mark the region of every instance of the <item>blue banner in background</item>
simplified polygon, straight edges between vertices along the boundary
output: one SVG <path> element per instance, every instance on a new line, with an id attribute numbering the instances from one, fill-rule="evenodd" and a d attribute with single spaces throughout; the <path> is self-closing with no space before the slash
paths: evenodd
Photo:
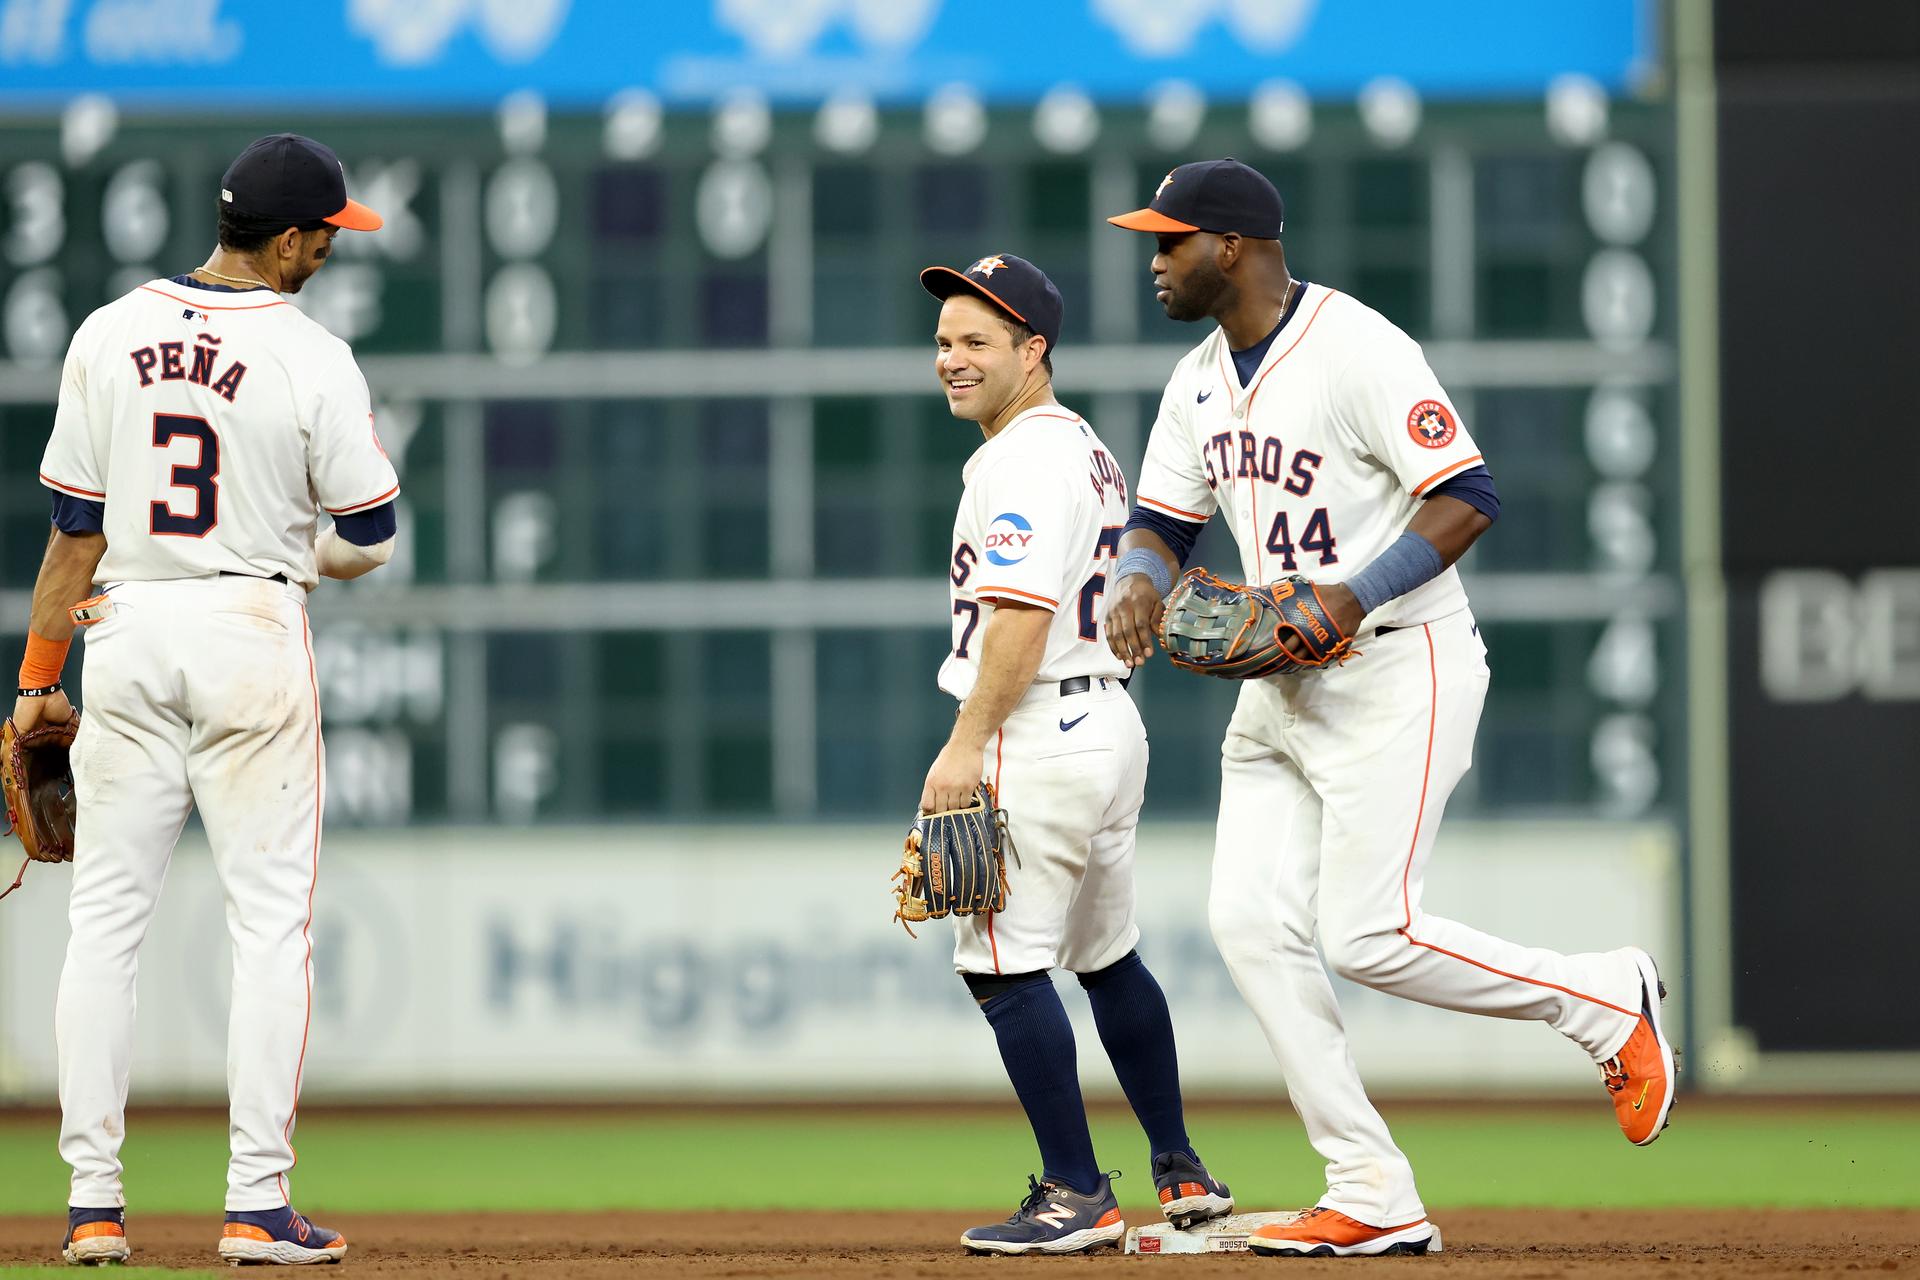
<path id="1" fill-rule="evenodd" d="M 860 91 L 884 103 L 916 102 L 958 81 L 992 102 L 1025 102 L 1064 84 L 1106 101 L 1133 99 L 1162 80 L 1186 80 L 1213 97 L 1242 98 L 1266 80 L 1291 80 L 1316 97 L 1349 98 L 1375 77 L 1397 76 L 1428 97 L 1537 97 L 1557 75 L 1580 72 L 1615 93 L 1631 91 L 1656 58 L 1647 0 L 1468 0 L 1008 0 L 337 0 L 333 8 L 256 0 L 0 0 L 0 106 L 53 109 L 79 93 L 105 93 L 130 106 L 296 102 L 305 107 L 472 107 L 530 88 L 560 107 L 596 107 L 621 90 L 647 89 L 669 106 L 699 106 L 740 87 L 756 87 L 778 103 L 814 103 L 836 90 Z"/>

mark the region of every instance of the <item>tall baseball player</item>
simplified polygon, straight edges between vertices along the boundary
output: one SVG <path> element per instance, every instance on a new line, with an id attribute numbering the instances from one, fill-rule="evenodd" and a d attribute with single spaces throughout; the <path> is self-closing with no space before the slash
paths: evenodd
<path id="1" fill-rule="evenodd" d="M 1415 341 L 1351 296 L 1290 276 L 1280 242 L 1283 201 L 1264 175 L 1230 159 L 1179 166 L 1160 185 L 1148 207 L 1109 220 L 1158 238 L 1150 272 L 1167 315 L 1219 326 L 1175 367 L 1149 440 L 1138 496 L 1122 542 L 1108 635 L 1114 654 L 1133 667 L 1151 656 L 1166 597 L 1203 524 L 1217 515 L 1230 525 L 1250 584 L 1303 575 L 1356 651 L 1345 664 L 1246 682 L 1226 734 L 1209 924 L 1237 985 L 1261 1022 L 1313 1145 L 1327 1160 L 1328 1191 L 1297 1223 L 1259 1229 L 1251 1245 L 1268 1253 L 1338 1255 L 1417 1251 L 1439 1246 L 1409 1168 L 1359 1081 L 1315 937 L 1334 973 L 1379 990 L 1448 1009 L 1549 1023 L 1598 1062 L 1626 1137 L 1643 1146 L 1658 1137 L 1673 1101 L 1674 1057 L 1660 1022 L 1661 986 L 1650 956 L 1637 948 L 1571 956 L 1514 944 L 1421 911 L 1424 868 L 1447 797 L 1466 770 L 1489 676 L 1484 647 L 1453 564 L 1496 517 L 1500 505 L 1480 454 Z"/>
<path id="2" fill-rule="evenodd" d="M 23 728 L 72 716 L 59 679 L 76 620 L 87 625 L 85 680 L 88 709 L 71 752 L 78 808 L 68 950 L 56 1004 L 63 1156 L 73 1168 L 65 1259 L 78 1263 L 127 1259 L 120 1157 L 134 1024 L 136 957 L 188 808 L 198 805 L 224 889 L 234 969 L 228 1053 L 232 1151 L 220 1254 L 231 1262 L 338 1262 L 345 1238 L 309 1222 L 288 1205 L 294 1121 L 311 1015 L 311 924 L 325 783 L 319 705 L 304 598 L 320 576 L 354 578 L 388 561 L 394 546 L 397 475 L 375 435 L 368 390 L 348 347 L 286 301 L 326 260 L 339 229 L 378 230 L 380 217 L 347 197 L 342 165 L 327 147 L 284 133 L 250 144 L 221 179 L 217 248 L 201 269 L 142 285 L 89 315 L 72 340 L 40 478 L 53 492 L 53 532 L 39 573 L 14 718 Z"/>
<path id="3" fill-rule="evenodd" d="M 935 367 L 954 417 L 978 423 L 986 440 L 967 462 L 950 559 L 953 648 L 939 670 L 939 686 L 961 702 L 950 738 L 929 770 L 919 807 L 926 814 L 961 808 L 985 779 L 1005 809 L 1018 856 L 1010 866 L 1006 910 L 956 919 L 955 964 L 995 1033 L 1004 1064 L 1034 1130 L 1044 1170 L 1008 1221 L 965 1231 L 962 1244 L 980 1253 L 1069 1253 L 1118 1243 L 1126 1231 L 1109 1179 L 1096 1161 L 1079 1086 L 1073 1032 L 1049 973 L 1056 965 L 1074 973 L 1087 991 L 1099 1035 L 1149 1143 L 1162 1212 L 1182 1226 L 1226 1214 L 1234 1202 L 1194 1153 L 1185 1128 L 1172 1027 L 1165 996 L 1136 953 L 1132 861 L 1147 766 L 1145 729 L 1123 686 L 1127 668 L 1104 643 L 1108 575 L 1129 506 L 1122 470 L 1083 418 L 1055 402 L 1050 376 L 1064 308 L 1058 289 L 1036 266 L 1014 255 L 993 255 L 961 271 L 935 266 L 921 272 L 922 286 L 941 300 Z"/>

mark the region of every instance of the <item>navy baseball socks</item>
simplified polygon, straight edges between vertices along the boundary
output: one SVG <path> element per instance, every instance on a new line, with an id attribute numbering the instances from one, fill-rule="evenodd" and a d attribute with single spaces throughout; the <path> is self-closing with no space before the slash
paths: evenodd
<path id="1" fill-rule="evenodd" d="M 969 988 L 978 996 L 991 992 L 980 1006 L 995 1034 L 1003 1064 L 1032 1126 L 1043 1163 L 1042 1182 L 1066 1187 L 1085 1195 L 1098 1191 L 1104 1184 L 1094 1153 L 1077 1073 L 1077 1053 L 1071 1023 L 1048 974 L 1043 972 L 1006 979 L 967 974 Z"/>
<path id="2" fill-rule="evenodd" d="M 1193 1150 L 1185 1127 L 1175 1040 L 1164 992 L 1136 952 L 1131 952 L 1107 968 L 1078 978 L 1088 995 L 1097 1029 L 1120 1084 L 1149 1141 L 1153 1156 L 1153 1172 L 1163 1214 L 1182 1229 L 1232 1212 L 1233 1201 L 1227 1187 L 1212 1177 Z"/>

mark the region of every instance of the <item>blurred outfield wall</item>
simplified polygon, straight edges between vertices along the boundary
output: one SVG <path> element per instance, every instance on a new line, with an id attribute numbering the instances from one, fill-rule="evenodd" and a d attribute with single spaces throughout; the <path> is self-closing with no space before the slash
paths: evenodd
<path id="1" fill-rule="evenodd" d="M 779 830 L 672 826 L 583 828 L 540 834 L 450 828 L 395 838 L 359 832 L 330 839 L 320 875 L 313 929 L 316 979 L 303 1097 L 858 1096 L 1004 1093 L 993 1037 L 952 969 L 950 924 L 930 921 L 913 940 L 894 922 L 887 876 L 898 863 L 899 829 L 861 825 Z M 1680 951 L 1679 866 L 1674 839 L 1660 827 L 1521 822 L 1444 828 L 1430 877 L 1427 908 L 1519 941 L 1577 951 L 1637 943 L 1668 957 Z M 1265 1039 L 1235 990 L 1206 931 L 1211 826 L 1158 823 L 1143 828 L 1138 873 L 1142 952 L 1170 997 L 1186 1086 L 1197 1092 L 1276 1092 L 1281 1087 Z M 135 1098 L 217 1098 L 224 1092 L 227 956 L 223 900 L 202 840 L 189 835 L 177 857 L 142 959 L 134 1069 Z M 1463 1088 L 1575 1093 L 1598 1089 L 1592 1064 L 1548 1029 L 1420 1007 L 1341 984 L 1341 998 L 1357 1061 L 1377 1088 L 1430 1095 Z M 48 1101 L 56 1085 L 52 1019 L 57 964 L 65 949 L 65 869 L 35 868 L 0 927 L 0 1101 Z M 1059 976 L 1090 1092 L 1117 1092 L 1076 983 Z"/>

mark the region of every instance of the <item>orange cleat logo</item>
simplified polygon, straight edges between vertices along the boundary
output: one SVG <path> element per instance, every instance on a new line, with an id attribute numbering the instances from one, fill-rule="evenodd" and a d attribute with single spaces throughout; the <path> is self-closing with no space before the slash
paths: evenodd
<path id="1" fill-rule="evenodd" d="M 1641 1096 L 1632 1104 L 1632 1108 L 1636 1113 L 1642 1110 L 1651 1086 L 1650 1078 L 1643 1086 Z"/>

